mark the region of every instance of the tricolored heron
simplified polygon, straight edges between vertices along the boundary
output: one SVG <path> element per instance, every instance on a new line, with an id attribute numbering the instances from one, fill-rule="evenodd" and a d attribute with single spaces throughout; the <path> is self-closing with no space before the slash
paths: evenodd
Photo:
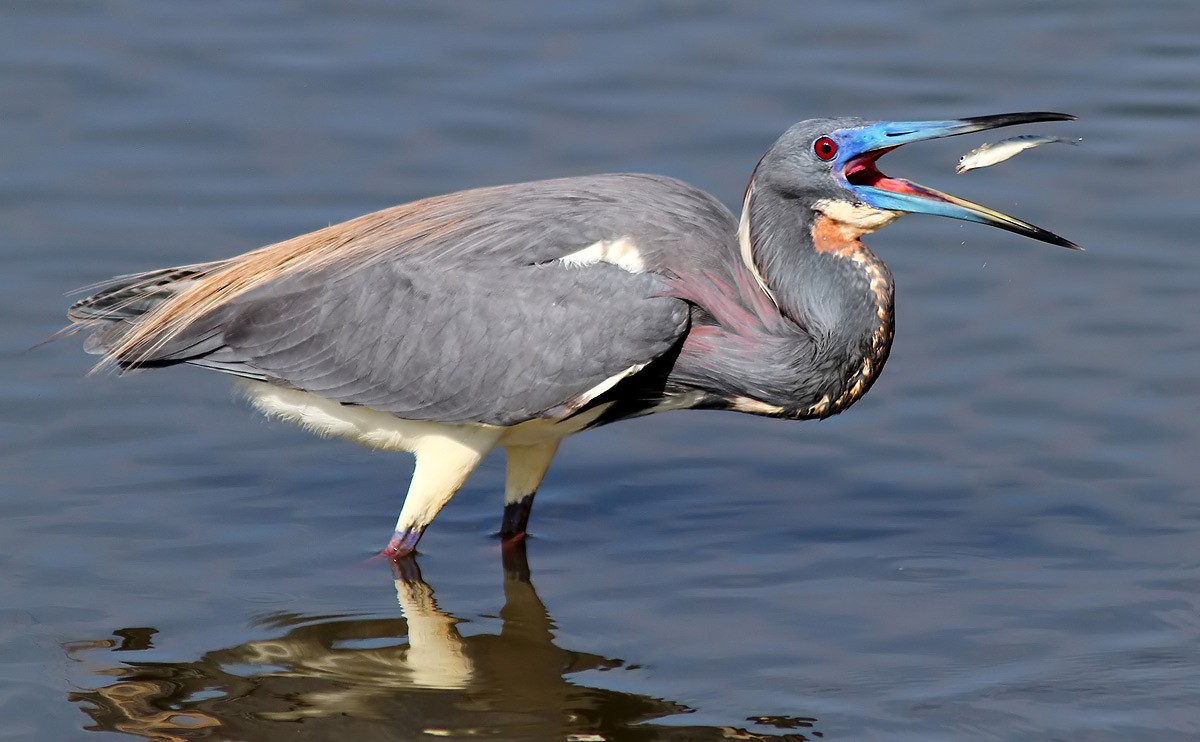
<path id="1" fill-rule="evenodd" d="M 507 474 L 501 536 L 523 537 L 535 493 L 563 437 L 600 425 L 668 410 L 710 408 L 792 419 L 824 418 L 843 411 L 868 392 L 888 357 L 893 337 L 893 280 L 886 266 L 859 238 L 909 212 L 977 221 L 1070 249 L 1075 244 L 1024 221 L 878 171 L 876 160 L 902 144 L 1019 124 L 1073 119 L 1060 113 L 1029 112 L 940 121 L 867 122 L 856 118 L 815 119 L 795 124 L 763 155 L 746 188 L 740 220 L 712 196 L 684 182 L 656 175 L 610 174 L 466 190 L 392 207 L 232 258 L 118 277 L 69 309 L 70 319 L 95 328 L 84 347 L 129 370 L 187 363 L 241 377 L 254 406 L 325 435 L 343 436 L 376 448 L 414 452 L 416 465 L 393 536 L 384 553 L 394 558 L 412 552 L 426 527 L 493 447 L 506 448 Z"/>

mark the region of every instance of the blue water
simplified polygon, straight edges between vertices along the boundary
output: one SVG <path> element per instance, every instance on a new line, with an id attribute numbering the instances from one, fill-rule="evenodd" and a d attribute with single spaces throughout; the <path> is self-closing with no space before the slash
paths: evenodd
<path id="1" fill-rule="evenodd" d="M 1191 2 L 803 3 L 168 3 L 12 2 L 0 11 L 0 710 L 0 739 L 167 739 L 721 739 L 735 733 L 796 740 L 1156 740 L 1200 737 L 1200 346 L 1195 194 L 1200 87 L 1200 7 Z M 914 215 L 869 239 L 896 275 L 898 323 L 895 351 L 878 385 L 848 413 L 821 423 L 786 423 L 724 413 L 674 413 L 594 431 L 566 442 L 539 496 L 527 554 L 502 559 L 497 541 L 503 461 L 489 461 L 425 536 L 417 578 L 368 559 L 388 536 L 412 463 L 257 418 L 221 378 L 195 370 L 94 377 L 75 339 L 21 352 L 61 326 L 68 290 L 119 273 L 223 257 L 398 202 L 473 186 L 603 171 L 651 171 L 688 179 L 735 206 L 756 159 L 783 129 L 802 117 L 941 118 L 1012 110 L 1068 110 L 1081 121 L 1037 130 L 1084 138 L 1080 148 L 1043 148 L 991 169 L 954 177 L 956 157 L 987 137 L 918 144 L 889 156 L 884 169 L 1016 214 L 1086 246 L 1080 255 L 974 225 Z"/>

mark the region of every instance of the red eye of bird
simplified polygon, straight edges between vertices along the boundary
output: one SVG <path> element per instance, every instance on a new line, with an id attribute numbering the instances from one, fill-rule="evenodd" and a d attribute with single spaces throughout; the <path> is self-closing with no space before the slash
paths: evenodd
<path id="1" fill-rule="evenodd" d="M 837 154 L 838 146 L 836 142 L 827 136 L 823 136 L 815 141 L 813 147 L 814 152 L 819 159 L 827 161 L 830 160 Z"/>

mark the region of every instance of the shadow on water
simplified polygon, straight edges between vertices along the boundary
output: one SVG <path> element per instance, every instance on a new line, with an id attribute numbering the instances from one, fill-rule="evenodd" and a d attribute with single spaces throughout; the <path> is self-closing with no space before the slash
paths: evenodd
<path id="1" fill-rule="evenodd" d="M 693 712 L 683 704 L 635 693 L 581 686 L 571 679 L 577 673 L 635 668 L 622 660 L 562 648 L 554 643 L 554 624 L 531 581 L 523 543 L 505 550 L 500 632 L 464 636 L 458 629 L 459 619 L 439 607 L 414 558 L 394 569 L 394 582 L 402 618 L 361 617 L 275 613 L 256 620 L 253 627 L 276 635 L 206 652 L 199 659 L 187 661 L 139 661 L 124 653 L 152 652 L 153 628 L 125 628 L 114 631 L 112 639 L 72 642 L 65 647 L 70 657 L 93 664 L 98 650 L 114 654 L 115 666 L 94 666 L 95 676 L 116 678 L 110 685 L 68 695 L 94 722 L 87 730 L 125 733 L 156 740 L 229 739 L 253 740 L 462 738 L 586 740 L 806 740 L 823 736 L 811 729 L 816 719 L 801 717 L 749 717 L 747 721 L 779 728 L 802 729 L 806 732 L 758 733 L 730 726 L 670 726 L 646 722 Z"/>

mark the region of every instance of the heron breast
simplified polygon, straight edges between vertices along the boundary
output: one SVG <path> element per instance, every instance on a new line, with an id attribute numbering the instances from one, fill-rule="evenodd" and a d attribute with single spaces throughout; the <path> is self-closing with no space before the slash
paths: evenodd
<path id="1" fill-rule="evenodd" d="M 898 213 L 840 202 L 829 201 L 818 204 L 824 210 L 819 210 L 812 227 L 813 246 L 817 252 L 831 255 L 851 261 L 862 273 L 866 281 L 870 300 L 861 358 L 850 362 L 840 391 L 826 396 L 807 410 L 807 416 L 822 417 L 835 414 L 847 408 L 863 396 L 874 382 L 886 361 L 894 334 L 893 285 L 891 275 L 886 266 L 859 238 L 864 234 L 886 225 L 898 217 Z"/>

